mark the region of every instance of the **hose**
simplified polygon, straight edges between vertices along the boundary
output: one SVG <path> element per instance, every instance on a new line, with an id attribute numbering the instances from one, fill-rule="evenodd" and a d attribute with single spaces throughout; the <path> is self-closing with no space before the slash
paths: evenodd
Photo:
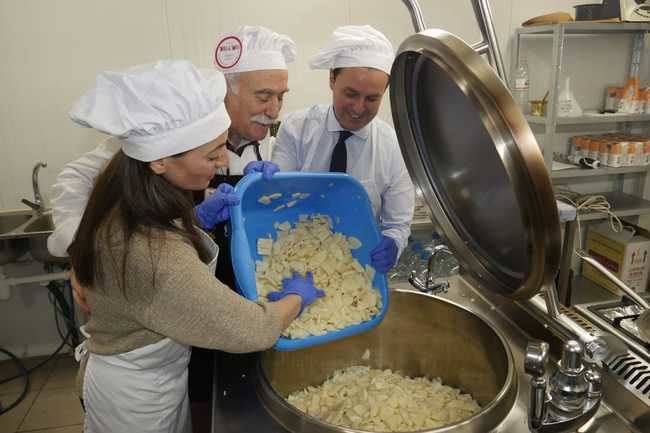
<path id="1" fill-rule="evenodd" d="M 6 407 L 2 407 L 0 402 L 0 416 L 17 406 L 21 402 L 23 401 L 26 396 L 29 389 L 29 374 L 27 370 L 21 360 L 12 353 L 7 350 L 0 348 L 0 352 L 1 352 L 9 356 L 14 362 L 16 366 L 19 371 L 18 375 L 13 378 L 16 378 L 22 376 L 24 379 L 24 385 L 23 390 L 20 396 L 13 402 Z M 0 382 L 0 383 L 4 383 L 5 381 Z"/>
<path id="2" fill-rule="evenodd" d="M 54 307 L 54 314 L 55 320 L 62 342 L 54 352 L 44 360 L 32 367 L 28 369 L 18 357 L 9 351 L 0 347 L 0 352 L 5 354 L 14 361 L 18 370 L 18 374 L 0 380 L 0 385 L 21 377 L 24 377 L 24 386 L 20 396 L 12 403 L 4 407 L 0 404 L 0 415 L 2 415 L 15 407 L 23 401 L 29 389 L 29 374 L 49 362 L 60 353 L 63 348 L 67 345 L 71 347 L 76 346 L 79 337 L 77 333 L 74 314 L 74 307 L 71 299 L 71 304 L 68 303 L 64 295 L 55 281 L 51 281 L 47 286 L 48 290 L 48 295 Z M 64 318 L 69 331 L 64 337 L 60 330 L 58 317 L 59 313 Z M 67 341 L 72 337 L 73 343 L 71 346 Z"/>

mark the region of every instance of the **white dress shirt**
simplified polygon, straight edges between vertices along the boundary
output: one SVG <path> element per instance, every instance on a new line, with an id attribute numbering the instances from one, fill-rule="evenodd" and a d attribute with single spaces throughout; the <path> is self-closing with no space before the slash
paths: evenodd
<path id="1" fill-rule="evenodd" d="M 394 129 L 376 116 L 368 125 L 356 131 L 346 140 L 347 160 L 347 174 L 358 179 L 367 192 L 382 233 L 394 239 L 401 253 L 407 244 L 414 210 L 414 189 L 402 156 Z M 335 117 L 332 106 L 316 105 L 307 109 L 289 114 L 282 122 L 273 149 L 272 160 L 284 171 L 328 172 L 332 154 L 340 132 L 343 128 Z"/>
<path id="2" fill-rule="evenodd" d="M 104 141 L 95 149 L 85 154 L 78 159 L 67 164 L 59 174 L 51 190 L 54 230 L 48 239 L 48 250 L 53 256 L 67 257 L 67 249 L 74 238 L 90 195 L 96 177 L 122 146 L 118 138 L 110 137 Z M 254 146 L 247 146 L 240 157 L 235 153 L 229 151 L 229 175 L 241 175 L 246 164 L 257 159 Z M 268 160 L 272 152 L 273 139 L 267 137 L 260 142 L 260 153 L 263 159 Z"/>

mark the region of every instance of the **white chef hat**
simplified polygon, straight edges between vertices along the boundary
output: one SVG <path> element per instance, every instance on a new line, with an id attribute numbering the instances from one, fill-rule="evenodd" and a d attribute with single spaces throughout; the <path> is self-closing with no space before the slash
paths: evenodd
<path id="1" fill-rule="evenodd" d="M 310 68 L 315 69 L 333 69 L 345 67 L 368 67 L 381 70 L 390 75 L 392 65 L 394 58 L 394 52 L 391 42 L 380 32 L 371 26 L 367 25 L 360 26 L 356 25 L 338 27 L 332 34 L 325 46 L 314 56 L 310 60 Z"/>
<path id="2" fill-rule="evenodd" d="M 253 26 L 241 25 L 234 32 L 226 33 L 219 38 L 214 53 L 214 66 L 225 74 L 261 70 L 288 69 L 286 64 L 294 61 L 296 54 L 296 46 L 294 42 L 289 36 L 277 33 L 262 26 Z"/>
<path id="3" fill-rule="evenodd" d="M 142 161 L 148 162 L 181 153 L 200 146 L 216 138 L 228 129 L 231 123 L 224 104 L 226 89 L 225 79 L 220 72 L 212 70 L 209 76 L 203 76 L 191 62 L 166 60 L 132 67 L 123 72 L 103 72 L 97 75 L 96 87 L 88 92 L 75 104 L 70 113 L 71 119 L 77 123 L 117 137 L 121 140 L 123 152 L 130 157 Z"/>

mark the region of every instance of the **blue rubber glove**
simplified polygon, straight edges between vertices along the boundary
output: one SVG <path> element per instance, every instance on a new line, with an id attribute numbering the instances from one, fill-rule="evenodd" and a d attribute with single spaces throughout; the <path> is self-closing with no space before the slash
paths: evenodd
<path id="1" fill-rule="evenodd" d="M 299 295 L 302 299 L 301 309 L 297 316 L 299 316 L 303 313 L 304 308 L 313 303 L 318 298 L 325 296 L 325 292 L 322 290 L 314 287 L 313 279 L 313 275 L 310 271 L 306 273 L 306 278 L 302 278 L 297 272 L 294 272 L 292 278 L 283 280 L 282 282 L 283 286 L 281 291 L 268 293 L 267 297 L 269 301 L 274 302 L 279 300 L 290 294 Z"/>
<path id="2" fill-rule="evenodd" d="M 216 224 L 230 219 L 229 207 L 240 203 L 240 198 L 233 194 L 234 188 L 230 185 L 223 183 L 217 187 L 216 191 L 201 203 L 195 207 L 195 214 L 202 228 L 209 230 L 213 228 Z"/>
<path id="3" fill-rule="evenodd" d="M 247 175 L 251 173 L 259 172 L 263 173 L 263 179 L 269 180 L 276 172 L 280 171 L 278 165 L 270 161 L 253 161 L 248 163 L 244 169 L 242 174 Z"/>
<path id="4" fill-rule="evenodd" d="M 378 245 L 370 252 L 371 260 L 371 264 L 379 273 L 385 273 L 395 265 L 397 258 L 398 248 L 394 239 L 384 235 Z"/>

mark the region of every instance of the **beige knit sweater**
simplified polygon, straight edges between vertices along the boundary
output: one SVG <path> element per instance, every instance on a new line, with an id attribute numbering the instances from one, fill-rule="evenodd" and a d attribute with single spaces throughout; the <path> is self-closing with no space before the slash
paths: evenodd
<path id="1" fill-rule="evenodd" d="M 126 272 L 127 288 L 125 297 L 119 286 L 120 270 L 112 264 L 111 252 L 119 261 L 124 245 L 117 236 L 110 244 L 100 244 L 99 256 L 103 266 L 104 278 L 102 286 L 86 289 L 86 297 L 92 314 L 85 328 L 91 336 L 86 343 L 89 352 L 104 355 L 124 353 L 159 341 L 167 337 L 184 344 L 236 353 L 250 352 L 270 348 L 282 333 L 282 318 L 278 307 L 271 303 L 256 303 L 245 299 L 220 282 L 200 259 L 195 248 L 176 233 L 158 231 L 151 240 L 141 234 L 135 234 L 131 240 Z M 78 379 L 79 387 L 85 370 L 83 364 Z"/>

